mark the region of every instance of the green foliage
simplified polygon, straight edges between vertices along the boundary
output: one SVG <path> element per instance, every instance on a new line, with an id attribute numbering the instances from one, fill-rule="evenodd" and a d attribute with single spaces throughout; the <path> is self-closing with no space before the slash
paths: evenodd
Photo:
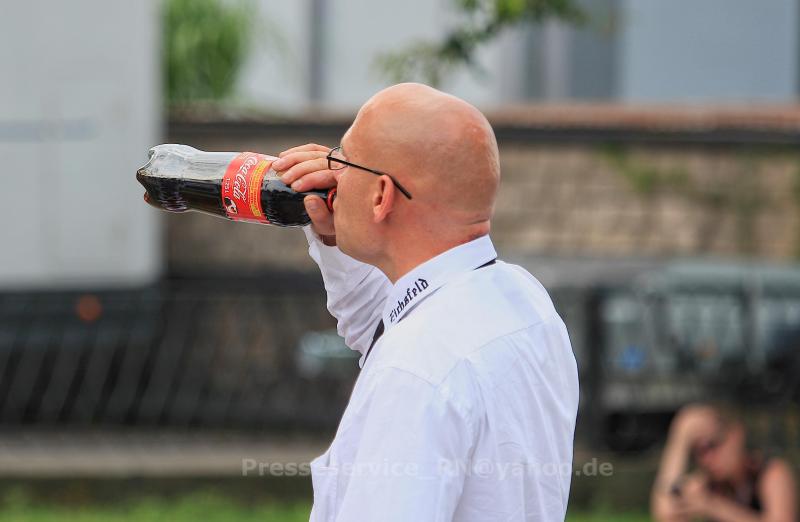
<path id="1" fill-rule="evenodd" d="M 798 220 L 800 220 L 800 158 L 793 172 L 792 187 L 792 198 L 794 202 L 796 215 L 798 216 Z M 794 253 L 796 259 L 800 260 L 800 227 L 797 230 L 797 238 L 795 242 Z"/>
<path id="2" fill-rule="evenodd" d="M 792 195 L 796 205 L 799 210 L 800 208 L 800 160 L 793 172 Z"/>
<path id="3" fill-rule="evenodd" d="M 434 86 L 440 85 L 444 78 L 460 67 L 466 66 L 477 72 L 481 70 L 473 58 L 478 48 L 496 37 L 505 29 L 523 23 L 537 23 L 551 17 L 578 24 L 584 22 L 584 15 L 573 0 L 455 0 L 458 9 L 465 22 L 452 31 L 440 42 L 418 42 L 403 50 L 380 55 L 375 62 L 380 72 L 394 82 L 419 80 Z"/>
<path id="4" fill-rule="evenodd" d="M 645 160 L 633 158 L 625 147 L 611 146 L 603 149 L 603 154 L 616 173 L 626 180 L 632 189 L 650 204 L 662 195 L 677 197 L 704 211 L 705 216 L 700 224 L 700 241 L 696 248 L 700 252 L 708 250 L 723 222 L 723 217 L 730 216 L 735 219 L 739 252 L 743 254 L 754 254 L 756 247 L 754 240 L 756 236 L 755 224 L 760 212 L 769 207 L 771 202 L 760 183 L 759 171 L 761 162 L 766 156 L 747 149 L 740 150 L 737 170 L 731 173 L 725 183 L 704 183 L 700 180 L 694 180 L 685 168 L 666 168 L 654 165 Z"/>
<path id="5" fill-rule="evenodd" d="M 609 146 L 604 151 L 607 160 L 621 176 L 625 178 L 635 191 L 644 196 L 651 197 L 664 190 L 685 191 L 689 186 L 689 173 L 683 168 L 663 169 L 641 162 L 634 161 L 625 150 L 619 147 Z"/>
<path id="6" fill-rule="evenodd" d="M 241 0 L 235 3 L 218 0 L 164 0 L 164 75 L 167 99 L 171 103 L 198 100 L 221 100 L 230 95 L 240 68 L 245 59 L 253 27 L 253 9 L 249 2 Z"/>

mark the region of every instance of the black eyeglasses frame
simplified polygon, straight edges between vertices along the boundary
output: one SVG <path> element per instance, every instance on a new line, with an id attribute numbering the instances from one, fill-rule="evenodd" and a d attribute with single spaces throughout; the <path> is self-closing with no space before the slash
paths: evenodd
<path id="1" fill-rule="evenodd" d="M 403 187 L 393 176 L 387 173 L 350 162 L 331 156 L 337 151 L 341 151 L 341 145 L 331 149 L 326 157 L 328 164 L 328 170 L 340 170 L 345 167 L 334 168 L 332 162 L 369 172 L 373 174 L 381 176 L 384 175 L 390 178 L 395 186 L 407 199 L 411 200 L 412 198 L 410 192 Z"/>

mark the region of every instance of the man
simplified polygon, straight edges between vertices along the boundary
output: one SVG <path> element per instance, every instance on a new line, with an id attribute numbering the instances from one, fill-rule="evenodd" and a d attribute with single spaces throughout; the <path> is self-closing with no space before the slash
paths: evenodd
<path id="1" fill-rule="evenodd" d="M 578 401 L 577 370 L 567 333 L 544 288 L 522 268 L 498 261 L 488 233 L 500 177 L 497 143 L 486 117 L 466 102 L 420 84 L 400 84 L 379 92 L 363 106 L 337 149 L 308 144 L 283 152 L 273 166 L 298 191 L 338 186 L 332 216 L 321 199 L 309 195 L 304 202 L 314 225 L 307 231 L 311 255 L 321 267 L 330 309 L 348 346 L 361 352 L 361 371 L 331 447 L 311 464 L 314 499 L 311 521 L 496 521 L 564 520 L 570 483 L 573 435 Z"/>

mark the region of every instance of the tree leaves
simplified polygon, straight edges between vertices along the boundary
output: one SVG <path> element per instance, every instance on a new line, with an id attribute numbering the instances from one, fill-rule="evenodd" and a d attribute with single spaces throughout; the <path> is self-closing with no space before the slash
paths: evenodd
<path id="1" fill-rule="evenodd" d="M 415 43 L 400 51 L 382 54 L 376 60 L 375 65 L 382 75 L 394 82 L 411 81 L 421 81 L 438 87 L 444 79 L 461 67 L 467 67 L 476 72 L 481 70 L 474 59 L 478 47 L 492 40 L 504 29 L 524 22 L 537 23 L 551 17 L 577 24 L 584 22 L 584 15 L 573 0 L 454 0 L 464 20 L 461 26 L 450 32 L 438 43 L 422 41 Z"/>
<path id="2" fill-rule="evenodd" d="M 198 100 L 220 100 L 228 96 L 234 87 L 237 74 L 246 56 L 252 29 L 252 6 L 246 0 L 234 3 L 217 0 L 166 0 L 164 6 L 164 74 L 167 98 L 170 103 Z"/>

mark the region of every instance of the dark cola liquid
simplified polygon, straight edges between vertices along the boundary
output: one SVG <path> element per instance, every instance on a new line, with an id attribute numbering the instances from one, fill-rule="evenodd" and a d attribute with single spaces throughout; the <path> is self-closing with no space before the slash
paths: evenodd
<path id="1" fill-rule="evenodd" d="M 222 176 L 229 160 L 226 156 L 219 156 L 229 153 L 205 153 L 195 150 L 198 154 L 191 159 L 201 158 L 188 166 L 184 165 L 171 176 L 165 174 L 164 169 L 158 170 L 159 161 L 171 169 L 170 160 L 175 158 L 161 158 L 151 156 L 151 160 L 137 172 L 137 179 L 146 191 L 145 201 L 157 208 L 173 212 L 197 211 L 230 219 L 224 205 L 222 195 Z M 266 176 L 261 185 L 260 199 L 263 213 L 271 225 L 287 227 L 305 226 L 311 222 L 305 210 L 303 199 L 310 194 L 327 201 L 329 191 L 296 192 L 275 176 Z"/>

